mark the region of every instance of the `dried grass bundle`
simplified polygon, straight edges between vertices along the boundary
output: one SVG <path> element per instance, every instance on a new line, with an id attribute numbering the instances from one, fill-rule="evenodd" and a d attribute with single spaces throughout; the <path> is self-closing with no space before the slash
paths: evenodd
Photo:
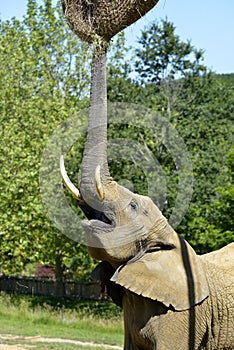
<path id="1" fill-rule="evenodd" d="M 98 38 L 107 42 L 116 34 L 136 21 L 154 7 L 159 0 L 62 0 L 62 5 L 65 17 L 70 27 L 81 40 L 91 43 L 98 40 L 96 39 Z"/>

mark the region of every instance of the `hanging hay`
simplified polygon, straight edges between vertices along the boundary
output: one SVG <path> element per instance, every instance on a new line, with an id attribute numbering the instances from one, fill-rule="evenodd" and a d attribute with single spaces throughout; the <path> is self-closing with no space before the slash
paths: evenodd
<path id="1" fill-rule="evenodd" d="M 91 43 L 97 40 L 98 36 L 101 40 L 103 39 L 108 42 L 113 36 L 133 23 L 143 16 L 157 4 L 158 0 L 62 0 L 62 5 L 65 16 L 70 27 L 81 40 Z"/>

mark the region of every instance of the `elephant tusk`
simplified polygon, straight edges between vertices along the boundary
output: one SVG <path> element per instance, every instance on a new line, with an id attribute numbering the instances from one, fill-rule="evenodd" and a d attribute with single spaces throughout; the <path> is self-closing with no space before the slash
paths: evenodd
<path id="1" fill-rule="evenodd" d="M 101 200 L 104 200 L 105 196 L 103 188 L 101 181 L 101 168 L 99 164 L 96 168 L 95 173 L 95 186 L 98 194 Z"/>
<path id="2" fill-rule="evenodd" d="M 67 188 L 71 193 L 77 200 L 81 200 L 81 195 L 79 189 L 72 183 L 67 174 L 64 164 L 64 159 L 63 155 L 61 155 L 60 160 L 60 169 L 61 175 L 63 179 L 64 183 Z"/>

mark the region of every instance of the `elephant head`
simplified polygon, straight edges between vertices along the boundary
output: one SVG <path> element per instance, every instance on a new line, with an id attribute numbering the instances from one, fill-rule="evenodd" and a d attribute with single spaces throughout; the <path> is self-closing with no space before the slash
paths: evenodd
<path id="1" fill-rule="evenodd" d="M 62 159 L 61 164 L 61 171 L 65 184 L 77 199 L 80 207 L 86 215 L 87 219 L 82 223 L 86 234 L 86 242 L 90 255 L 98 260 L 107 261 L 117 270 L 113 280 L 122 286 L 136 293 L 152 299 L 161 301 L 166 305 L 172 305 L 176 309 L 180 310 L 188 308 L 204 299 L 209 294 L 205 275 L 199 258 L 188 244 L 178 236 L 158 208 L 149 197 L 138 195 L 119 185 L 110 176 L 107 159 L 107 108 L 106 85 L 106 70 L 105 66 L 106 52 L 104 45 L 98 52 L 94 53 L 92 65 L 91 94 L 90 110 L 87 137 L 83 157 L 81 179 L 78 190 L 68 179 Z M 152 284 L 152 275 L 156 282 Z M 140 279 L 140 283 L 135 282 Z"/>

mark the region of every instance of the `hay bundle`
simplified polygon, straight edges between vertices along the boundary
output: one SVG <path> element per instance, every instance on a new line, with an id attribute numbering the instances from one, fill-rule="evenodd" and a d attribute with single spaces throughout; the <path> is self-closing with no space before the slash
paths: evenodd
<path id="1" fill-rule="evenodd" d="M 113 36 L 136 21 L 154 7 L 159 0 L 62 0 L 62 5 L 65 17 L 70 27 L 80 39 L 91 43 L 95 41 L 98 37 L 103 39 L 108 42 Z"/>

